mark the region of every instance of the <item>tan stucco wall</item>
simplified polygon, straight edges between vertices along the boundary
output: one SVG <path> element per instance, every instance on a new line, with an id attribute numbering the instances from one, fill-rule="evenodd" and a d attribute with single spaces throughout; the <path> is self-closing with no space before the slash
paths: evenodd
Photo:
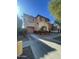
<path id="1" fill-rule="evenodd" d="M 39 25 L 39 29 L 43 27 L 44 26 L 46 26 L 47 27 L 47 31 L 50 31 L 48 29 L 48 24 L 45 22 L 40 22 Z"/>

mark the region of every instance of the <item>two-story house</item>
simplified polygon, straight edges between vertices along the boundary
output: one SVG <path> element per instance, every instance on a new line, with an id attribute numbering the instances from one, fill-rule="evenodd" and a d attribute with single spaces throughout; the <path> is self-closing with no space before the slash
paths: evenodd
<path id="1" fill-rule="evenodd" d="M 24 27 L 25 27 L 27 31 L 31 32 L 36 31 L 41 31 L 39 30 L 46 31 L 50 31 L 51 27 L 51 24 L 49 23 L 49 19 L 43 16 L 39 15 L 35 17 L 25 14 L 24 14 L 23 18 L 24 16 Z"/>

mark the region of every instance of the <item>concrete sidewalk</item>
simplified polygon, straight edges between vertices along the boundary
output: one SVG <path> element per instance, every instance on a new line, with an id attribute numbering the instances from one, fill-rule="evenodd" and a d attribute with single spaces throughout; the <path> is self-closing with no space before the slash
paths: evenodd
<path id="1" fill-rule="evenodd" d="M 36 36 L 44 40 L 45 40 L 49 41 L 54 42 L 61 45 L 61 34 L 57 34 L 45 35 L 39 35 L 33 34 Z M 59 38 L 58 39 L 58 37 L 59 37 Z M 57 38 L 57 39 L 56 40 L 56 38 Z"/>

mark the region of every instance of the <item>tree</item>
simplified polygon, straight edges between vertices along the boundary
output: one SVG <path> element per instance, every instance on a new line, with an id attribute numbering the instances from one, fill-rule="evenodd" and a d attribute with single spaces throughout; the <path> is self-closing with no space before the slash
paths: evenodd
<path id="1" fill-rule="evenodd" d="M 61 0 L 51 0 L 50 4 L 49 5 L 49 9 L 52 15 L 56 17 L 56 21 L 60 23 L 61 23 Z"/>
<path id="2" fill-rule="evenodd" d="M 56 20 L 55 19 L 55 24 L 59 24 L 57 25 L 61 26 L 61 23 Z"/>
<path id="3" fill-rule="evenodd" d="M 22 21 L 17 15 L 17 28 L 20 29 L 22 28 Z"/>
<path id="4" fill-rule="evenodd" d="M 22 29 L 22 21 L 17 15 L 17 35 L 18 37 L 21 33 Z"/>

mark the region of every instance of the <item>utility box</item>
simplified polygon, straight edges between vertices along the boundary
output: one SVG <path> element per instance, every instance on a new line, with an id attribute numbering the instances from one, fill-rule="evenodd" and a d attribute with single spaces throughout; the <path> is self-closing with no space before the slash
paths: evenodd
<path id="1" fill-rule="evenodd" d="M 23 52 L 23 42 L 22 41 L 18 41 L 17 44 L 17 55 L 19 58 L 20 54 L 21 56 Z"/>

